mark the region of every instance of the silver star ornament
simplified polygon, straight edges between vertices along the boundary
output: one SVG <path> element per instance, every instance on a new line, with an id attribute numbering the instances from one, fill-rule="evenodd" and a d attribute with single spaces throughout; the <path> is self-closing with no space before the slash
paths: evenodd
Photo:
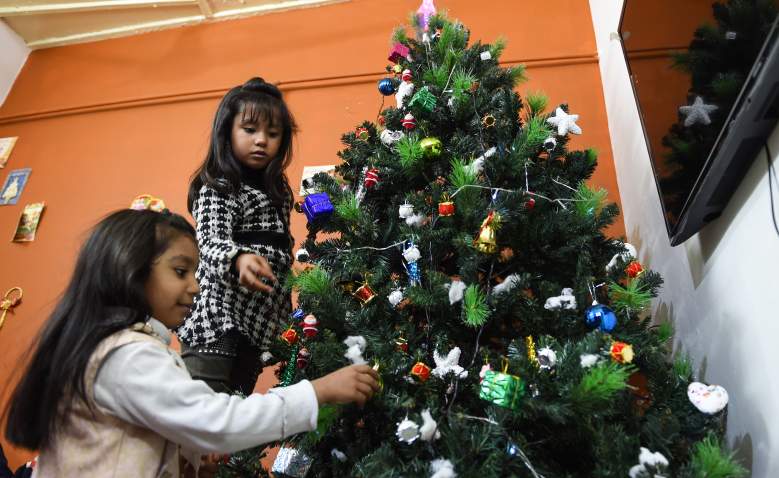
<path id="1" fill-rule="evenodd" d="M 547 122 L 557 127 L 558 136 L 564 136 L 569 133 L 578 134 L 582 134 L 582 129 L 575 123 L 579 118 L 579 114 L 567 114 L 561 107 L 557 107 L 555 111 L 555 116 L 548 118 Z"/>
<path id="2" fill-rule="evenodd" d="M 707 125 L 711 123 L 710 114 L 718 109 L 718 106 L 704 104 L 702 97 L 697 96 L 692 105 L 682 106 L 679 109 L 680 113 L 686 116 L 684 123 L 684 127 L 689 127 L 695 124 Z"/>

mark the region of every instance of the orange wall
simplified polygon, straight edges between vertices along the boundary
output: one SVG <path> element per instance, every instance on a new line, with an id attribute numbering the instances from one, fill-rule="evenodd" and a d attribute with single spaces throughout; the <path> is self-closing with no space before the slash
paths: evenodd
<path id="1" fill-rule="evenodd" d="M 23 205 L 42 200 L 48 204 L 35 243 L 21 244 L 0 241 L 0 292 L 17 285 L 25 289 L 25 299 L 0 332 L 0 391 L 68 280 L 76 251 L 89 227 L 110 210 L 127 206 L 130 199 L 140 193 L 152 193 L 164 198 L 171 209 L 184 213 L 187 180 L 204 155 L 211 118 L 220 96 L 229 88 L 256 74 L 281 85 L 301 127 L 296 158 L 288 173 L 296 191 L 303 165 L 335 164 L 341 134 L 376 116 L 382 99 L 375 87 L 385 66 L 391 32 L 417 8 L 419 0 L 354 0 L 341 4 L 151 33 L 125 38 L 32 52 L 0 112 L 0 136 L 21 136 L 2 178 L 8 169 L 30 167 L 34 170 L 18 205 L 0 207 L 0 233 L 10 240 Z M 542 90 L 550 96 L 550 105 L 567 101 L 585 133 L 573 140 L 573 147 L 595 147 L 600 153 L 600 165 L 592 183 L 610 190 L 613 201 L 618 195 L 588 2 L 580 0 L 496 0 L 486 3 L 463 0 L 438 0 L 437 4 L 471 28 L 473 40 L 490 42 L 503 35 L 509 42 L 503 57 L 505 64 L 526 63 L 530 81 L 519 88 L 520 92 Z M 0 437 L 13 466 L 19 465 L 30 453 L 12 448 Z M 293 214 L 293 233 L 301 238 L 306 228 L 302 217 Z M 621 221 L 610 231 L 617 236 L 625 233 Z M 4 407 L 7 392 L 0 399 Z"/>

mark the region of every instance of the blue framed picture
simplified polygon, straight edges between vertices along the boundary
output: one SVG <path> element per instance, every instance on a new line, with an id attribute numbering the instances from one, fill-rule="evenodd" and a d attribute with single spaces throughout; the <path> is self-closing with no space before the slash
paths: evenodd
<path id="1" fill-rule="evenodd" d="M 15 205 L 17 202 L 26 184 L 31 172 L 31 168 L 24 168 L 10 171 L 0 192 L 0 205 Z"/>

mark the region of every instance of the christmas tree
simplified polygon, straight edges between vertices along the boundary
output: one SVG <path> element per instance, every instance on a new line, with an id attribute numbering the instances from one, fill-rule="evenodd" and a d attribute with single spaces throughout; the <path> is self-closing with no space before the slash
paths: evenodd
<path id="1" fill-rule="evenodd" d="M 689 104 L 679 107 L 679 120 L 671 126 L 668 133 L 662 140 L 664 164 L 660 185 L 664 192 L 665 209 L 673 221 L 678 220 L 678 216 L 733 106 L 737 99 L 777 15 L 777 3 L 773 0 L 730 0 L 712 3 L 712 11 L 716 24 L 704 24 L 694 32 L 694 37 L 686 51 L 674 55 L 672 67 L 690 75 Z"/>
<path id="2" fill-rule="evenodd" d="M 380 373 L 384 388 L 365 406 L 322 407 L 317 431 L 286 441 L 274 468 L 276 476 L 451 477 L 565 477 L 742 476 L 744 471 L 720 445 L 727 397 L 723 389 L 692 382 L 692 366 L 685 357 L 669 358 L 670 324 L 653 325 L 646 309 L 663 282 L 659 275 L 643 268 L 623 242 L 603 235 L 617 215 L 617 206 L 606 201 L 606 192 L 586 185 L 597 164 L 596 151 L 568 151 L 568 135 L 583 133 L 565 104 L 547 109 L 547 99 L 538 93 L 522 100 L 514 89 L 525 78 L 522 67 L 502 68 L 498 61 L 505 44 L 471 43 L 466 26 L 423 8 L 413 19 L 413 38 L 402 28 L 394 33 L 388 76 L 379 82 L 378 92 L 398 102 L 344 136 L 337 175 L 317 174 L 311 185 L 315 190 L 298 206 L 308 219 L 309 234 L 296 255 L 311 265 L 287 281 L 299 294 L 299 306 L 272 352 L 282 360 L 279 377 L 282 385 L 320 376 L 350 363 L 371 363 Z M 238 457 L 220 476 L 238 476 Z"/>

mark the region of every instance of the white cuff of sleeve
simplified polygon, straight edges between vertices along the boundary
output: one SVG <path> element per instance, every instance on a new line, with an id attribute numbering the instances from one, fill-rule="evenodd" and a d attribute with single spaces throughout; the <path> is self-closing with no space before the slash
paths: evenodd
<path id="1" fill-rule="evenodd" d="M 284 403 L 282 422 L 282 436 L 285 438 L 296 434 L 315 430 L 317 426 L 319 406 L 313 386 L 307 379 L 290 386 L 270 389 L 268 393 L 278 396 Z"/>

